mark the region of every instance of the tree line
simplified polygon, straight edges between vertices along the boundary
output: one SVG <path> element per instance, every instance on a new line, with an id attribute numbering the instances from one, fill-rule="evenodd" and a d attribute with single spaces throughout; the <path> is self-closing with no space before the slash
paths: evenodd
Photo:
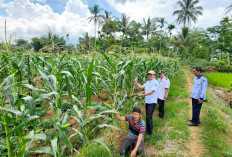
<path id="1" fill-rule="evenodd" d="M 79 36 L 79 43 L 76 45 L 67 43 L 69 37 L 69 33 L 65 36 L 61 37 L 51 32 L 49 28 L 48 34 L 41 37 L 33 37 L 30 42 L 23 39 L 19 39 L 15 40 L 15 49 L 19 51 L 24 50 L 33 50 L 37 52 L 54 53 L 59 53 L 65 51 L 69 53 L 76 53 L 87 54 L 93 51 L 102 50 L 107 52 L 112 51 L 123 53 L 128 53 L 133 52 L 138 53 L 142 52 L 151 53 L 159 53 L 166 56 L 175 57 L 180 56 L 182 59 L 191 57 L 196 58 L 201 58 L 209 60 L 213 60 L 214 58 L 223 59 L 226 55 L 229 66 L 232 48 L 232 20 L 230 16 L 225 17 L 221 19 L 220 24 L 206 29 L 198 28 L 192 28 L 192 23 L 196 23 L 198 19 L 203 13 L 203 7 L 199 5 L 199 0 L 180 0 L 177 2 L 178 10 L 174 11 L 173 14 L 177 19 L 171 23 L 167 23 L 164 17 L 150 18 L 151 17 L 145 18 L 140 22 L 133 20 L 125 14 L 122 14 L 120 18 L 115 18 L 112 13 L 102 8 L 98 5 L 89 8 L 90 12 L 93 15 L 88 18 L 89 24 L 94 24 L 95 32 L 95 36 L 90 36 L 88 32 L 84 32 L 80 38 Z M 232 10 L 232 4 L 225 9 L 225 14 L 229 15 Z M 181 26 L 179 30 L 177 29 L 177 25 Z"/>

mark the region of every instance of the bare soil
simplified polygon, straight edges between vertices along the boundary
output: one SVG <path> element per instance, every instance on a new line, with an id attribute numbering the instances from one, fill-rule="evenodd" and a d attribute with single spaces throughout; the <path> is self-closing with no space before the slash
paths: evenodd
<path id="1" fill-rule="evenodd" d="M 205 152 L 205 149 L 203 145 L 202 146 L 202 141 L 200 140 L 201 132 L 202 128 L 201 125 L 197 126 L 198 127 L 193 126 L 189 127 L 190 133 L 190 140 L 187 146 L 189 149 L 190 150 L 185 152 L 186 156 L 199 157 Z M 184 73 L 187 79 L 187 85 L 189 93 L 191 92 L 193 83 L 193 79 L 187 70 L 184 69 Z M 190 110 L 189 111 L 189 117 L 192 117 L 192 103 L 191 99 L 188 99 L 189 103 Z M 202 117 L 201 115 L 200 117 Z"/>

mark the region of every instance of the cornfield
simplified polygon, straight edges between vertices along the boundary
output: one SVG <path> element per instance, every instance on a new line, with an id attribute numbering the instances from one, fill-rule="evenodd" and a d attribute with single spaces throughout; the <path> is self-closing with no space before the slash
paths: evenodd
<path id="1" fill-rule="evenodd" d="M 0 119 L 0 156 L 28 156 L 42 154 L 49 154 L 52 156 L 68 156 L 73 154 L 81 148 L 92 143 L 99 143 L 110 152 L 109 146 L 103 140 L 99 138 L 103 130 L 117 129 L 114 116 L 114 112 L 127 113 L 134 107 L 142 103 L 143 99 L 136 99 L 133 95 L 138 92 L 133 83 L 133 79 L 144 83 L 147 79 L 147 71 L 151 69 L 157 71 L 164 70 L 169 78 L 174 77 L 178 73 L 180 66 L 178 61 L 173 60 L 167 61 L 155 58 L 145 59 L 132 56 L 128 57 L 118 55 L 114 53 L 107 54 L 103 52 L 101 54 L 90 58 L 80 57 L 79 58 L 67 55 L 60 56 L 56 55 L 41 55 L 4 53 L 0 55 L 0 102 L 1 106 L 0 111 L 1 116 Z M 108 103 L 108 108 L 102 102 Z M 109 109 L 111 107 L 117 110 Z"/>

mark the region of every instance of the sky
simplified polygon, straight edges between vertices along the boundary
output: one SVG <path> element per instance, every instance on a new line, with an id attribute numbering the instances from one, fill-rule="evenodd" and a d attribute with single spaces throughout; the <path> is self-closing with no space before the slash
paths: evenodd
<path id="1" fill-rule="evenodd" d="M 141 22 L 143 18 L 164 17 L 168 23 L 174 23 L 176 17 L 172 16 L 173 11 L 179 9 L 177 3 L 178 0 L 0 0 L 0 40 L 4 39 L 4 21 L 7 20 L 7 28 L 8 36 L 12 34 L 15 39 L 23 38 L 23 39 L 29 40 L 33 37 L 38 37 L 46 35 L 49 29 L 55 34 L 62 36 L 69 34 L 69 38 L 67 42 L 76 44 L 80 36 L 85 32 L 89 32 L 90 35 L 94 36 L 94 27 L 93 23 L 88 23 L 88 17 L 92 16 L 88 9 L 96 4 L 97 4 L 102 8 L 111 12 L 114 17 L 119 19 L 122 14 L 125 14 L 130 17 L 130 20 L 134 20 Z M 199 16 L 197 23 L 192 25 L 192 27 L 200 27 L 205 29 L 217 25 L 222 18 L 225 17 L 225 10 L 232 2 L 231 0 L 200 0 L 200 4 L 204 9 L 203 16 Z M 102 15 L 104 10 L 101 11 Z"/>

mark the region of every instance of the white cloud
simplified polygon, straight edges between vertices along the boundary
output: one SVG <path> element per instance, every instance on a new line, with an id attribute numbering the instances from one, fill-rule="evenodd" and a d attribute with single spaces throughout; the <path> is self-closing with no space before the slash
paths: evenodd
<path id="1" fill-rule="evenodd" d="M 194 26 L 200 27 L 202 28 L 206 28 L 214 26 L 219 24 L 219 22 L 223 19 L 221 18 L 225 17 L 225 8 L 223 7 L 217 7 L 219 8 L 212 9 L 208 9 L 204 10 L 203 15 L 201 16 L 199 16 L 198 21 Z"/>
<path id="2" fill-rule="evenodd" d="M 180 7 L 176 4 L 178 0 L 123 0 L 107 0 L 108 3 L 114 8 L 121 13 L 124 13 L 129 16 L 133 19 L 137 21 L 141 21 L 143 18 L 154 17 L 164 17 L 168 23 L 172 23 L 176 20 L 176 16 L 172 16 L 173 12 L 179 8 Z M 226 6 L 229 6 L 231 0 L 201 0 L 198 6 L 203 6 L 204 10 L 203 12 L 203 16 L 198 16 L 198 22 L 195 24 L 192 25 L 194 26 L 205 28 L 210 27 L 219 24 L 219 22 L 225 15 L 225 10 Z"/>
<path id="3" fill-rule="evenodd" d="M 32 0 L 30 1 L 39 2 L 43 2 L 43 3 L 47 1 L 48 0 Z"/>
<path id="4" fill-rule="evenodd" d="M 0 8 L 6 7 L 5 6 L 5 2 L 2 0 L 0 0 Z"/>
<path id="5" fill-rule="evenodd" d="M 174 4 L 176 4 L 177 0 L 136 0 L 124 1 L 124 3 L 122 3 L 117 0 L 107 0 L 109 4 L 113 7 L 118 11 L 127 15 L 131 17 L 131 19 L 138 21 L 140 21 L 144 18 L 152 17 L 150 18 L 157 17 L 165 17 L 169 22 L 173 22 L 174 18 L 173 20 L 172 14 L 175 9 L 174 6 L 175 8 Z"/>
<path id="6" fill-rule="evenodd" d="M 15 0 L 12 2 L 8 3 L 6 7 L 6 11 L 9 17 L 0 17 L 0 30 L 4 31 L 4 20 L 7 19 L 7 29 L 10 34 L 16 33 L 17 38 L 23 38 L 28 40 L 34 37 L 38 37 L 42 35 L 46 35 L 49 26 L 52 32 L 61 36 L 65 36 L 66 34 L 70 34 L 70 42 L 76 43 L 83 32 L 88 32 L 93 35 L 94 34 L 93 30 L 93 24 L 88 24 L 87 18 L 91 15 L 88 9 L 88 6 L 84 5 L 81 0 L 69 0 L 66 5 L 64 12 L 60 14 L 53 12 L 49 5 L 45 5 L 35 4 L 27 0 Z M 2 31 L 0 34 L 4 34 Z"/>

